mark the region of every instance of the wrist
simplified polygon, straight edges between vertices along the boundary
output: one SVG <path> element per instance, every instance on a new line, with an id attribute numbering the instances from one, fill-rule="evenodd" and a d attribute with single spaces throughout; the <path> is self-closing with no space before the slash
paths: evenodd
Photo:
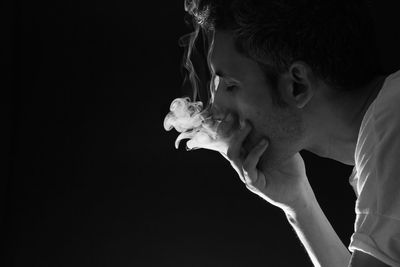
<path id="1" fill-rule="evenodd" d="M 298 217 L 304 215 L 308 214 L 311 210 L 314 210 L 317 206 L 318 208 L 318 203 L 314 193 L 307 179 L 306 179 L 305 183 L 300 187 L 298 196 L 297 196 L 295 201 L 294 201 L 284 209 L 283 210 L 289 221 L 289 222 L 294 223 L 297 221 Z"/>

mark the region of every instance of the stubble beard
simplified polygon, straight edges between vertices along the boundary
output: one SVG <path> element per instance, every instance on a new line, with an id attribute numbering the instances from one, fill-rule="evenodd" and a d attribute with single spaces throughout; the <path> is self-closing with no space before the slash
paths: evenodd
<path id="1" fill-rule="evenodd" d="M 267 171 L 281 168 L 287 161 L 302 149 L 301 145 L 304 138 L 305 130 L 303 121 L 301 115 L 298 111 L 285 108 L 284 109 L 280 108 L 279 115 L 274 117 L 276 127 L 275 131 L 271 132 L 269 138 L 269 145 L 264 153 L 261 157 L 258 166 L 263 170 Z M 268 128 L 268 125 L 264 126 Z"/>

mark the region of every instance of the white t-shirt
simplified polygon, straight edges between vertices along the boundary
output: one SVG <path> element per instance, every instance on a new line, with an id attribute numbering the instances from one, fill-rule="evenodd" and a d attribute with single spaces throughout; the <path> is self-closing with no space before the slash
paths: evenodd
<path id="1" fill-rule="evenodd" d="M 357 199 L 355 207 L 356 217 L 353 234 L 348 248 L 352 252 L 356 249 L 371 255 L 390 266 L 400 266 L 400 70 L 386 77 L 382 88 L 364 116 L 360 129 L 355 152 L 355 166 L 349 180 L 355 192 Z"/>

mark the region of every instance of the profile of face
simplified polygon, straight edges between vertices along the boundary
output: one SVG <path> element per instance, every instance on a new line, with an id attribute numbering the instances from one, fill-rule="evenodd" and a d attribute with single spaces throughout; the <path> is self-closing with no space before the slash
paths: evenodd
<path id="1" fill-rule="evenodd" d="M 286 107 L 280 107 L 273 102 L 272 93 L 272 89 L 266 79 L 266 77 L 259 65 L 253 60 L 239 53 L 235 48 L 232 35 L 230 32 L 216 30 L 214 37 L 214 44 L 210 60 L 212 70 L 216 75 L 216 88 L 213 105 L 215 112 L 220 118 L 232 113 L 237 120 L 246 120 L 253 128 L 245 140 L 243 146 L 244 150 L 248 152 L 263 138 L 267 138 L 269 145 L 266 151 L 262 157 L 259 164 L 264 169 L 274 169 L 283 161 L 293 155 L 301 149 L 304 136 L 304 130 L 301 110 L 290 104 Z M 290 79 L 279 79 L 278 86 L 278 90 L 284 92 L 291 91 L 284 87 L 290 86 Z"/>

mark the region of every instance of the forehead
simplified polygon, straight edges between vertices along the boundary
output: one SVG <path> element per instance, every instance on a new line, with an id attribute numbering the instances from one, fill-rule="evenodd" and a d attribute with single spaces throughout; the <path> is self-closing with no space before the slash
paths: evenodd
<path id="1" fill-rule="evenodd" d="M 210 59 L 210 63 L 213 70 L 213 72 L 222 72 L 227 74 L 235 78 L 241 79 L 245 79 L 249 74 L 256 75 L 261 71 L 257 63 L 253 60 L 239 53 L 236 49 L 234 45 L 234 41 L 233 36 L 231 33 L 224 31 L 216 31 L 214 35 L 214 39 L 213 46 Z"/>
<path id="2" fill-rule="evenodd" d="M 230 63 L 228 59 L 232 59 L 233 62 L 235 60 L 233 59 L 237 56 L 236 51 L 234 48 L 233 39 L 232 34 L 226 32 L 220 31 L 215 31 L 214 36 L 213 47 L 211 55 L 211 63 L 213 67 L 218 67 L 225 64 Z"/>

